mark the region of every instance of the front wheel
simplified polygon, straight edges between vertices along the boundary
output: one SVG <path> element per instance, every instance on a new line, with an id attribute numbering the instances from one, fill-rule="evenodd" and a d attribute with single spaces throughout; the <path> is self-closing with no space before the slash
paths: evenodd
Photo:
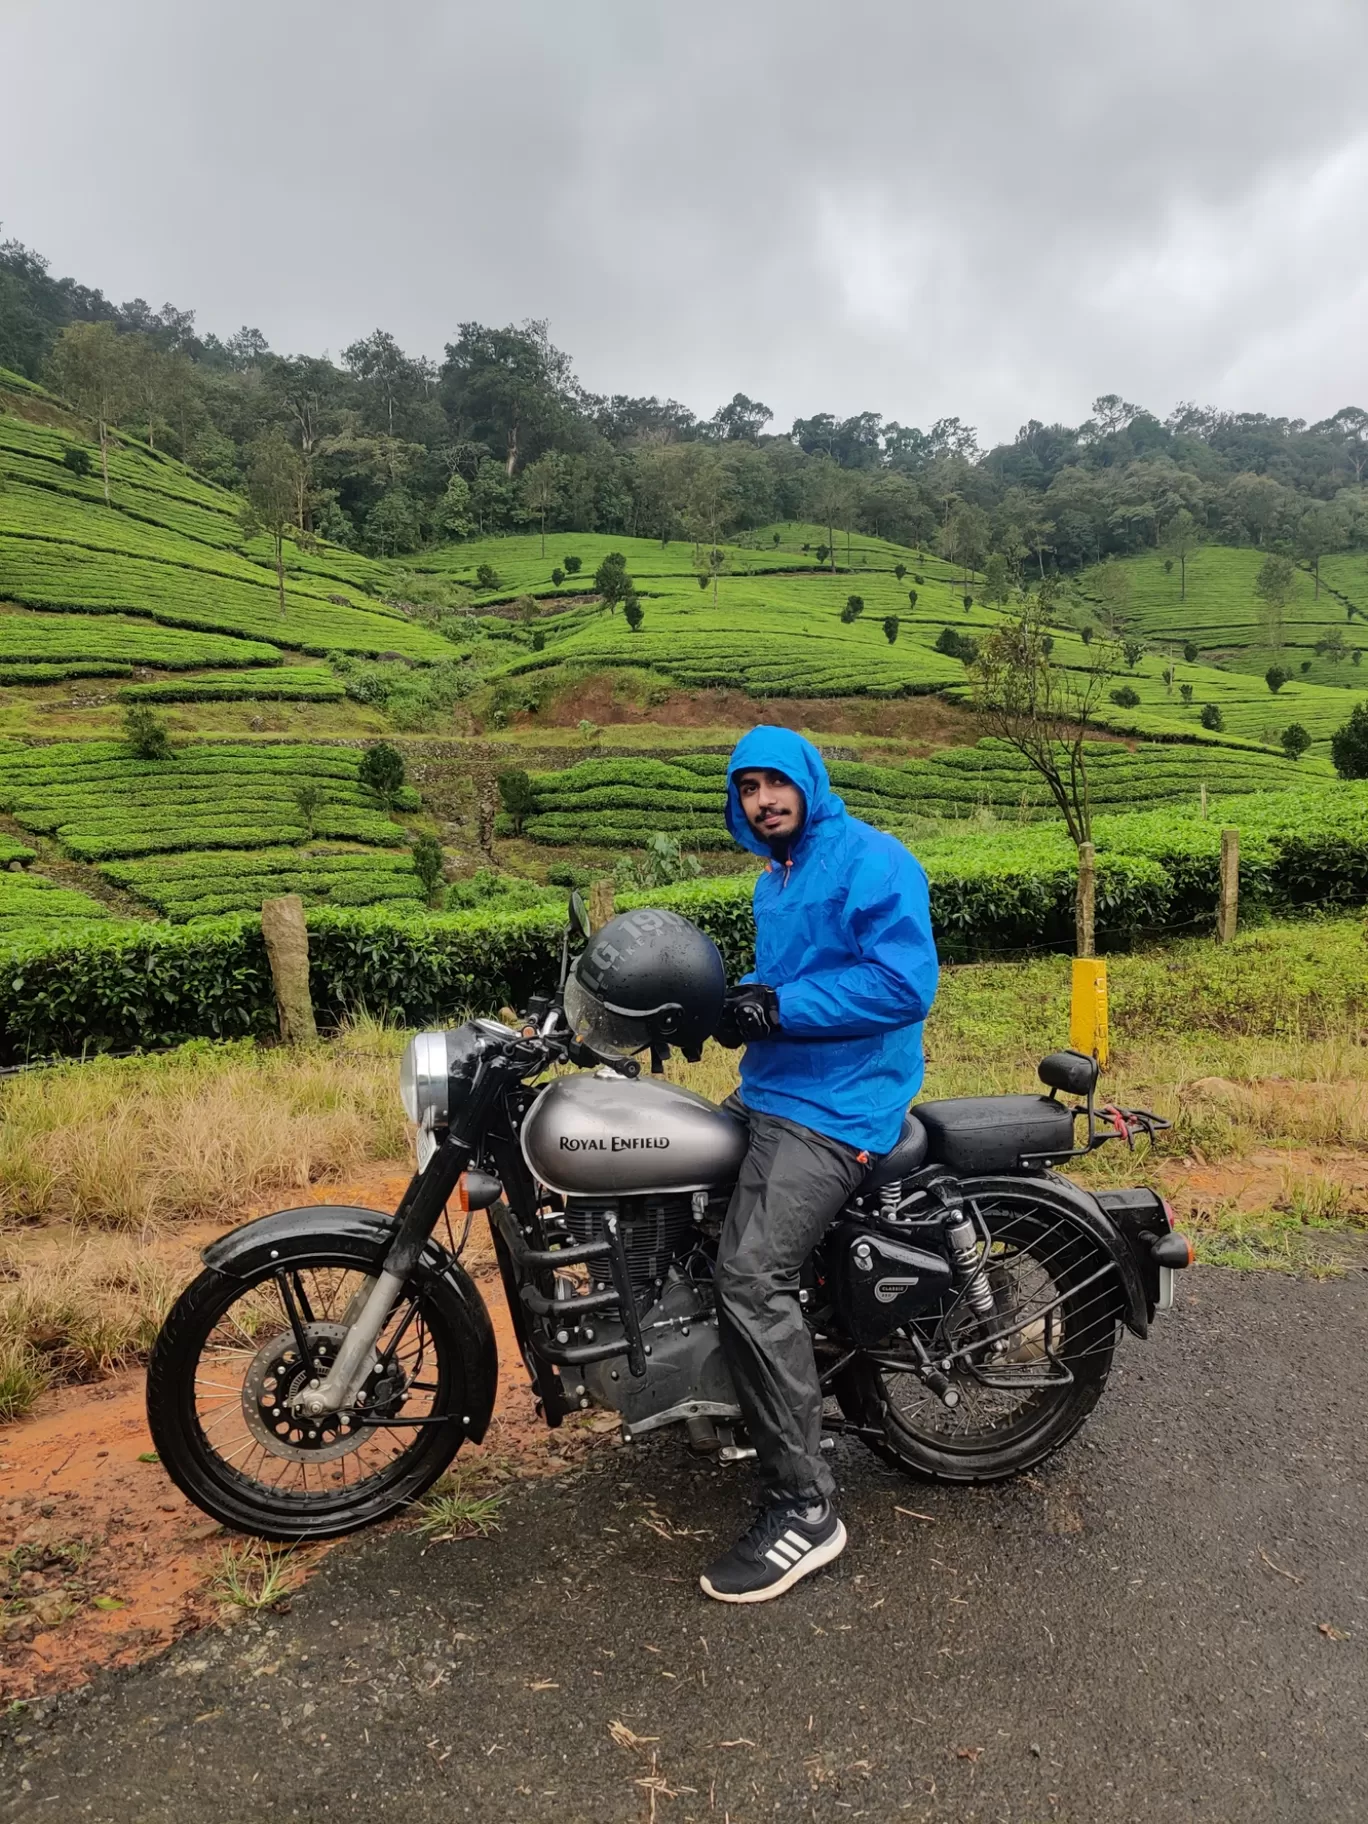
<path id="1" fill-rule="evenodd" d="M 297 1418 L 289 1402 L 309 1378 L 324 1375 L 370 1285 L 374 1263 L 343 1239 L 322 1237 L 305 1252 L 240 1279 L 207 1269 L 179 1297 L 156 1340 L 148 1369 L 148 1422 L 163 1467 L 191 1501 L 224 1525 L 269 1539 L 296 1540 L 344 1534 L 383 1518 L 421 1495 L 445 1469 L 465 1437 L 472 1314 L 443 1275 L 423 1273 L 404 1290 L 377 1341 L 368 1372 L 351 1409 L 316 1422 Z"/>
<path id="2" fill-rule="evenodd" d="M 977 1318 L 962 1295 L 916 1324 L 917 1336 L 933 1359 L 953 1361 L 948 1376 L 958 1401 L 950 1406 L 898 1357 L 913 1354 L 906 1335 L 846 1366 L 832 1387 L 845 1418 L 857 1424 L 874 1453 L 921 1479 L 953 1483 L 986 1483 L 1026 1472 L 1056 1451 L 1078 1430 L 1101 1396 L 1109 1374 L 1121 1314 L 1118 1276 L 1097 1244 L 1054 1209 L 1028 1193 L 1004 1193 L 978 1201 L 978 1211 L 993 1240 L 983 1273 L 994 1297 L 994 1317 Z M 974 1347 L 978 1337 L 998 1337 L 985 1348 Z"/>

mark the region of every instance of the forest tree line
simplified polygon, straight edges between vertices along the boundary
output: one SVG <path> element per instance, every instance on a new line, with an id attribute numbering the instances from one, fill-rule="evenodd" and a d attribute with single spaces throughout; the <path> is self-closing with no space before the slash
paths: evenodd
<path id="1" fill-rule="evenodd" d="M 318 536 L 386 557 L 416 551 L 432 541 L 519 531 L 598 531 L 716 545 L 778 520 L 804 519 L 829 528 L 824 558 L 836 565 L 842 534 L 865 533 L 939 551 L 952 562 L 979 569 L 995 554 L 1020 581 L 1159 546 L 1184 559 L 1204 539 L 1258 546 L 1316 563 L 1329 551 L 1368 546 L 1368 411 L 1348 406 L 1319 423 L 1180 405 L 1164 419 L 1113 394 L 1100 397 L 1081 426 L 1027 422 L 1012 441 L 983 451 L 972 428 L 951 417 L 922 430 L 867 412 L 844 418 L 822 412 L 775 432 L 769 407 L 740 393 L 705 419 L 671 399 L 591 394 L 539 319 L 500 328 L 462 322 L 439 362 L 406 352 L 382 329 L 343 349 L 341 360 L 273 352 L 258 329 L 245 328 L 225 339 L 197 332 L 194 312 L 135 300 L 118 306 L 73 280 L 53 278 L 41 256 L 13 241 L 0 243 L 0 365 L 51 386 L 98 426 L 102 446 L 113 427 L 176 455 L 214 482 L 249 493 L 268 532 Z"/>

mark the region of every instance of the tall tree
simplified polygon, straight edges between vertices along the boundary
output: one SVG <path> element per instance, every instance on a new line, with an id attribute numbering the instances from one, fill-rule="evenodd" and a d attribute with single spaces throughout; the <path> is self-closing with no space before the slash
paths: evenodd
<path id="1" fill-rule="evenodd" d="M 96 424 L 100 449 L 105 503 L 110 504 L 108 457 L 110 433 L 130 404 L 130 367 L 128 347 L 110 323 L 71 323 L 58 337 L 49 363 L 55 389 L 81 413 Z"/>
<path id="2" fill-rule="evenodd" d="M 545 320 L 530 320 L 520 325 L 494 329 L 471 321 L 460 325 L 457 342 L 446 345 L 446 360 L 441 373 L 443 402 L 453 423 L 504 443 L 506 472 L 511 479 L 520 464 L 556 434 L 566 435 L 576 418 L 581 394 L 568 356 L 552 345 Z"/>
<path id="3" fill-rule="evenodd" d="M 420 395 L 437 378 L 429 363 L 407 356 L 390 333 L 377 328 L 370 336 L 357 341 L 343 351 L 343 360 L 376 404 L 376 414 L 386 435 L 396 436 L 395 415 Z"/>
<path id="4" fill-rule="evenodd" d="M 989 630 L 971 667 L 975 703 L 986 731 L 1012 745 L 1044 783 L 1076 846 L 1092 840 L 1091 807 L 1086 748 L 1087 737 L 1115 666 L 1112 648 L 1095 641 L 1089 648 L 1086 665 L 1065 667 L 1055 662 L 1046 608 L 1037 597 L 1029 597 L 1016 617 Z"/>
<path id="5" fill-rule="evenodd" d="M 1343 548 L 1348 541 L 1349 527 L 1347 514 L 1338 505 L 1321 503 L 1311 507 L 1299 520 L 1296 531 L 1296 552 L 1310 564 L 1315 583 L 1314 595 L 1318 600 L 1321 583 L 1320 568 L 1323 556 Z"/>
<path id="6" fill-rule="evenodd" d="M 834 460 L 829 455 L 817 455 L 805 475 L 804 510 L 815 522 L 826 526 L 830 569 L 835 572 L 834 529 L 845 514 L 849 483 Z"/>
<path id="7" fill-rule="evenodd" d="M 561 500 L 565 477 L 565 459 L 556 452 L 548 452 L 524 470 L 521 480 L 521 493 L 526 510 L 540 523 L 541 557 L 545 557 L 547 515 L 556 509 Z"/>
<path id="8" fill-rule="evenodd" d="M 1279 554 L 1271 553 L 1265 557 L 1255 580 L 1254 588 L 1263 605 L 1263 619 L 1268 648 L 1276 656 L 1282 652 L 1284 637 L 1284 616 L 1295 587 L 1295 568 L 1291 560 Z"/>
<path id="9" fill-rule="evenodd" d="M 244 483 L 245 501 L 243 512 L 244 527 L 249 533 L 262 532 L 271 540 L 278 587 L 279 609 L 282 618 L 286 612 L 283 555 L 284 538 L 295 527 L 299 496 L 300 459 L 298 453 L 279 429 L 267 433 L 250 446 Z"/>
<path id="10" fill-rule="evenodd" d="M 1185 506 L 1177 510 L 1165 523 L 1162 538 L 1163 548 L 1178 565 L 1180 574 L 1180 600 L 1186 600 L 1186 566 L 1198 548 L 1205 540 L 1204 532 L 1193 515 Z"/>
<path id="11" fill-rule="evenodd" d="M 721 439 L 755 441 L 767 423 L 772 420 L 773 414 L 769 407 L 738 392 L 729 403 L 716 412 L 707 427 L 713 435 Z"/>

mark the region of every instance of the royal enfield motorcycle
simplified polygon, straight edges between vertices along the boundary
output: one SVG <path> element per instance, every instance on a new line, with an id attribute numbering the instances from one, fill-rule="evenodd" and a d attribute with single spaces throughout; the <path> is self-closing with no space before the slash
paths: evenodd
<path id="1" fill-rule="evenodd" d="M 679 1424 L 693 1447 L 736 1460 L 751 1454 L 719 1341 L 712 1280 L 717 1238 L 747 1141 L 743 1122 L 701 1096 L 642 1070 L 637 1058 L 584 1036 L 580 963 L 625 941 L 658 942 L 669 912 L 628 911 L 592 938 L 575 895 L 557 991 L 534 998 L 517 1022 L 480 1018 L 413 1038 L 399 1067 L 402 1101 L 417 1130 L 418 1168 L 395 1212 L 327 1205 L 281 1211 L 241 1226 L 205 1250 L 203 1270 L 170 1311 L 149 1363 L 148 1416 L 162 1465 L 191 1501 L 224 1524 L 271 1540 L 342 1534 L 390 1515 L 428 1490 L 466 1441 L 484 1437 L 497 1390 L 496 1345 L 487 1307 L 461 1259 L 475 1213 L 486 1212 L 515 1336 L 546 1425 L 593 1406 L 617 1412 L 627 1441 Z M 895 1149 L 876 1163 L 802 1270 L 800 1296 L 827 1396 L 827 1423 L 913 1476 L 954 1483 L 984 1483 L 1030 1470 L 1071 1438 L 1102 1395 L 1121 1331 L 1143 1338 L 1193 1254 L 1164 1201 L 1147 1188 L 1088 1192 L 1056 1169 L 1110 1141 L 1131 1144 L 1168 1124 L 1146 1111 L 1099 1105 L 1095 1060 L 1063 1050 L 1040 1063 L 1044 1094 L 936 1100 L 912 1108 Z M 658 1069 L 680 1009 L 656 1006 L 651 1062 Z M 572 971 L 572 942 L 586 946 Z"/>

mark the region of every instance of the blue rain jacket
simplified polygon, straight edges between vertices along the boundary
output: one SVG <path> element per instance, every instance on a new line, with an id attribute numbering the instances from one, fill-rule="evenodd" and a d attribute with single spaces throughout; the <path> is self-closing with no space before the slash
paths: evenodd
<path id="1" fill-rule="evenodd" d="M 859 1149 L 886 1153 L 897 1140 L 906 1111 L 923 1080 L 922 1026 L 937 989 L 938 962 L 931 929 L 927 880 L 922 867 L 899 841 L 850 815 L 831 787 L 821 754 L 807 740 L 783 728 L 757 727 L 742 738 L 729 760 L 726 818 L 736 842 L 768 859 L 770 850 L 748 825 L 733 781 L 737 772 L 751 767 L 778 770 L 802 790 L 806 819 L 786 864 L 772 859 L 755 886 L 756 970 L 742 978 L 777 990 L 781 1031 L 746 1047 L 741 1062 L 741 1099 L 754 1110 L 787 1118 Z"/>

